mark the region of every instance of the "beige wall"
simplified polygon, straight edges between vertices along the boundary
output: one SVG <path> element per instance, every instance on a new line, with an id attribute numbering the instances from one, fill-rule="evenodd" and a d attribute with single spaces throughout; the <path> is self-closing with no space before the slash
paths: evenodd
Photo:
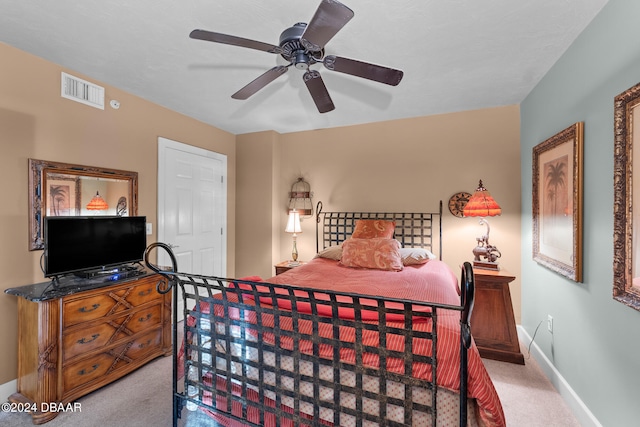
<path id="1" fill-rule="evenodd" d="M 236 216 L 237 224 L 236 235 L 237 241 L 246 242 L 236 257 L 236 277 L 242 277 L 256 275 L 266 278 L 270 276 L 271 263 L 279 248 L 279 237 L 274 231 L 273 227 L 277 221 L 274 216 L 274 206 L 272 202 L 272 196 L 277 190 L 275 183 L 275 171 L 279 170 L 278 164 L 279 160 L 278 152 L 279 142 L 277 133 L 273 131 L 256 134 L 237 135 L 237 205 Z"/>
<path id="2" fill-rule="evenodd" d="M 322 200 L 325 210 L 418 211 L 435 211 L 441 199 L 445 204 L 443 218 L 443 260 L 456 271 L 461 263 L 471 259 L 476 237 L 486 232 L 476 219 L 452 217 L 446 206 L 449 197 L 458 191 L 474 192 L 480 178 L 504 210 L 502 215 L 491 219 L 491 241 L 502 253 L 501 266 L 516 276 L 520 276 L 520 186 L 519 109 L 518 105 L 346 127 L 285 134 L 280 135 L 268 132 L 238 136 L 238 194 L 246 195 L 251 189 L 260 196 L 237 203 L 238 221 L 237 258 L 246 258 L 257 262 L 238 263 L 238 274 L 271 277 L 274 273 L 273 264 L 290 258 L 291 237 L 284 233 L 288 192 L 298 176 L 302 176 L 310 183 L 315 203 Z M 315 220 L 307 219 L 302 222 L 303 232 L 297 239 L 300 259 L 308 261 L 315 253 Z M 511 286 L 517 323 L 520 318 L 520 282 L 518 278 Z M 240 229 L 255 228 L 255 233 L 241 234 Z M 271 226 L 272 236 L 265 236 L 264 231 Z M 270 218 L 264 217 L 264 212 L 269 212 Z M 251 179 L 241 177 L 250 173 Z"/>
<path id="3" fill-rule="evenodd" d="M 0 70 L 0 179 L 3 194 L 0 212 L 0 290 L 45 280 L 38 264 L 42 251 L 28 251 L 27 159 L 31 158 L 134 171 L 139 173 L 139 214 L 147 216 L 149 222 L 156 223 L 157 196 L 157 140 L 159 136 L 228 155 L 228 255 L 227 271 L 233 275 L 235 267 L 235 175 L 236 169 L 235 136 L 161 107 L 112 87 L 106 86 L 106 109 L 102 110 L 60 98 L 60 72 L 64 71 L 104 86 L 102 83 L 0 43 L 0 56 L 2 63 Z M 16 297 L 0 293 L 0 341 L 0 385 L 16 378 L 17 368 Z M 107 106 L 109 99 L 117 99 L 121 105 L 118 111 Z M 148 237 L 149 243 L 155 240 L 155 224 L 154 235 Z"/>

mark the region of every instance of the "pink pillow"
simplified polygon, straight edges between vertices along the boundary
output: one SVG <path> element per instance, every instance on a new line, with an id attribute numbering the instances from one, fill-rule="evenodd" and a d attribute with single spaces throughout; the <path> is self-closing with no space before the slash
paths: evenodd
<path id="1" fill-rule="evenodd" d="M 366 239 L 358 238 L 352 238 L 344 241 L 342 245 L 342 255 L 340 264 L 347 267 L 366 268 L 384 270 L 399 271 L 403 269 L 403 265 L 399 250 L 400 246 L 399 242 L 393 239 L 379 238 L 370 238 Z"/>
<path id="2" fill-rule="evenodd" d="M 384 238 L 389 239 L 393 238 L 395 226 L 395 221 L 381 220 L 369 219 L 371 220 L 356 220 L 355 227 L 351 237 L 356 238 L 368 239 L 372 238 Z"/>

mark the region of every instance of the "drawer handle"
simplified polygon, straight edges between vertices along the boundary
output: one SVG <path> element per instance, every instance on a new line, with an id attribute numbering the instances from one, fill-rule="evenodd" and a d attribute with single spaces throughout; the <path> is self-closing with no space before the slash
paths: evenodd
<path id="1" fill-rule="evenodd" d="M 91 312 L 99 308 L 100 304 L 93 304 L 90 309 L 85 306 L 81 307 L 78 312 L 85 313 Z"/>
<path id="2" fill-rule="evenodd" d="M 96 340 L 100 335 L 101 334 L 93 334 L 91 339 L 88 340 L 83 337 L 83 338 L 77 341 L 78 344 L 84 344 L 92 342 Z"/>
<path id="3" fill-rule="evenodd" d="M 150 338 L 146 343 L 141 343 L 137 346 L 140 348 L 141 348 L 141 349 L 146 347 L 150 345 L 152 341 Z"/>
<path id="4" fill-rule="evenodd" d="M 148 290 L 141 291 L 137 294 L 142 297 L 143 296 L 149 295 L 152 291 L 152 289 L 146 289 Z"/>
<path id="5" fill-rule="evenodd" d="M 99 366 L 99 364 L 94 364 L 92 367 L 92 369 L 87 371 L 88 370 L 83 369 L 78 372 L 79 375 L 85 375 L 94 372 Z"/>
<path id="6" fill-rule="evenodd" d="M 149 313 L 145 316 L 147 317 L 141 317 L 137 320 L 140 322 L 144 322 L 150 320 L 152 318 L 152 314 L 150 313 Z"/>

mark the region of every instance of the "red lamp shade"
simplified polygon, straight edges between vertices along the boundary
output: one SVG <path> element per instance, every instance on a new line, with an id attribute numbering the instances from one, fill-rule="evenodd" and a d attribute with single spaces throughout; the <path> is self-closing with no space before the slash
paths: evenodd
<path id="1" fill-rule="evenodd" d="M 104 210 L 108 209 L 108 205 L 104 199 L 99 195 L 99 192 L 96 192 L 96 194 L 87 205 L 86 208 L 88 210 Z"/>
<path id="2" fill-rule="evenodd" d="M 466 217 L 483 217 L 496 216 L 501 214 L 501 208 L 483 185 L 482 181 L 480 179 L 478 187 L 463 209 L 463 215 Z"/>

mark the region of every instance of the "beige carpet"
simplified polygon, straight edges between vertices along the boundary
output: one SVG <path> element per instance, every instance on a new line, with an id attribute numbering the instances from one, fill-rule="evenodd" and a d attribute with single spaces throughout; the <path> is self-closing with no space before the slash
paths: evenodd
<path id="1" fill-rule="evenodd" d="M 557 391 L 544 374 L 533 358 L 528 356 L 525 348 L 521 349 L 525 357 L 525 366 L 485 359 L 483 361 L 490 375 L 502 403 L 508 427 L 580 427 L 580 424 L 569 408 L 564 402 Z"/>
<path id="2" fill-rule="evenodd" d="M 139 427 L 160 427 L 172 425 L 171 357 L 164 357 L 158 359 L 120 380 L 80 399 L 81 412 L 62 413 L 44 426 L 50 427 L 107 427 L 116 426 Z M 564 427 L 579 426 L 578 422 L 532 358 L 528 359 L 525 366 L 489 360 L 484 360 L 502 402 L 508 426 L 519 427 L 548 427 L 553 426 Z M 33 425 L 29 414 L 18 414 L 0 413 L 0 426 L 15 427 L 28 427 Z M 212 425 L 206 416 L 201 424 L 190 418 L 189 425 Z"/>

